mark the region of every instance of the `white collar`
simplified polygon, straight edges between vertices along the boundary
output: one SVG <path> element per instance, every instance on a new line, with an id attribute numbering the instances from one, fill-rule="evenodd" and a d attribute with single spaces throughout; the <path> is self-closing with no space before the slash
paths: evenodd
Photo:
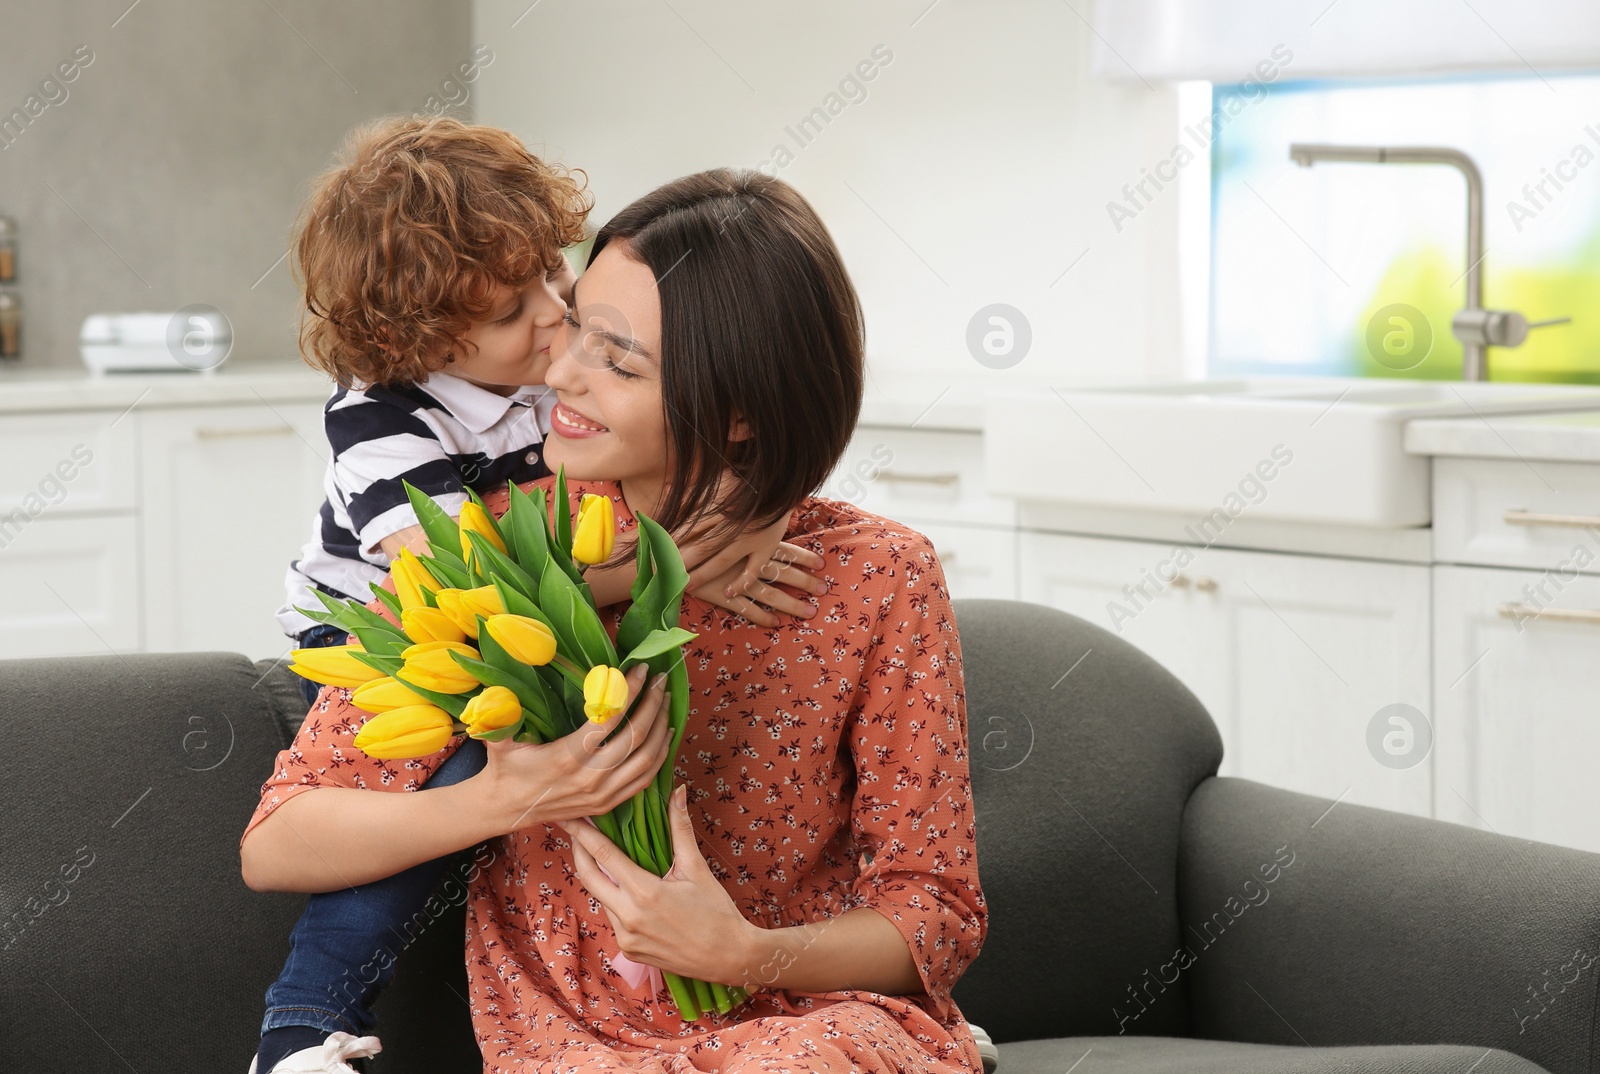
<path id="1" fill-rule="evenodd" d="M 481 434 L 499 422 L 514 405 L 533 406 L 548 396 L 553 397 L 553 391 L 545 385 L 522 386 L 509 396 L 503 396 L 449 373 L 435 372 L 419 384 L 420 388 L 435 399 L 474 434 Z"/>

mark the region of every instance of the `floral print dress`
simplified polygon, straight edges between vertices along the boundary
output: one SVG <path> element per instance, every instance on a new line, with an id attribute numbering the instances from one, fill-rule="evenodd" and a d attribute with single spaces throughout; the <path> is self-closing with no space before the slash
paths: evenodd
<path id="1" fill-rule="evenodd" d="M 898 927 L 913 957 L 925 991 L 901 997 L 857 989 L 812 993 L 763 989 L 730 1012 L 684 1023 L 665 990 L 631 989 L 611 963 L 618 947 L 602 906 L 578 882 L 567 837 L 544 823 L 489 842 L 492 858 L 471 883 L 466 944 L 474 1027 L 487 1070 L 562 1073 L 830 1070 L 915 1074 L 981 1074 L 981 1057 L 950 990 L 983 945 L 988 917 L 978 878 L 960 649 L 942 572 L 928 539 L 912 530 L 837 501 L 811 498 L 792 513 L 785 540 L 821 553 L 829 586 L 814 617 L 765 629 L 691 596 L 685 599 L 683 626 L 700 634 L 685 650 L 692 702 L 674 776 L 688 787 L 689 812 L 707 864 L 747 919 L 771 929 L 821 921 L 859 907 L 871 907 Z M 290 748 L 280 753 L 246 833 L 294 794 L 330 785 L 389 791 L 417 791 L 462 738 L 429 757 L 399 762 L 370 759 L 351 744 L 367 714 L 351 705 L 347 689 L 325 687 Z M 615 483 L 592 482 L 571 490 L 611 495 L 624 533 L 635 525 Z M 496 514 L 504 509 L 504 492 L 485 501 Z"/>

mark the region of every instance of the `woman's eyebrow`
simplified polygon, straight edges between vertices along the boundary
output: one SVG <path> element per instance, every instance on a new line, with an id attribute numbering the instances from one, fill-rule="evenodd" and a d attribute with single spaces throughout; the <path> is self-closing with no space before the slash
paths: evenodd
<path id="1" fill-rule="evenodd" d="M 609 343 L 625 351 L 637 354 L 653 362 L 659 362 L 657 356 L 637 340 L 590 324 L 588 329 Z M 582 307 L 577 294 L 577 284 L 581 279 L 575 282 L 573 289 L 573 306 L 574 312 Z"/>

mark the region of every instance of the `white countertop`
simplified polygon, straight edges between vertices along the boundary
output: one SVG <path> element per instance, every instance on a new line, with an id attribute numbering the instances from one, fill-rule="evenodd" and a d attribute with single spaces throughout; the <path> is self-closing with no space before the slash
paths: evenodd
<path id="1" fill-rule="evenodd" d="M 96 409 L 117 410 L 137 404 L 143 407 L 222 405 L 257 402 L 324 401 L 332 391 L 330 378 L 297 362 L 257 363 L 229 363 L 213 373 L 188 372 L 101 374 L 73 367 L 0 367 L 0 413 Z M 984 385 L 931 376 L 924 378 L 895 373 L 874 375 L 869 369 L 860 425 L 982 431 Z"/>
<path id="2" fill-rule="evenodd" d="M 68 410 L 119 410 L 138 404 L 143 407 L 200 406 L 260 402 L 324 401 L 333 390 L 330 378 L 298 362 L 230 363 L 211 373 L 192 372 L 101 374 L 71 367 L 0 368 L 0 413 L 42 412 Z"/>
<path id="3" fill-rule="evenodd" d="M 875 373 L 868 367 L 859 425 L 981 432 L 983 427 L 983 403 L 985 387 L 979 382 L 958 382 L 944 376 L 915 377 L 901 373 Z"/>
<path id="4" fill-rule="evenodd" d="M 1600 409 L 1543 414 L 1487 415 L 1482 417 L 1415 420 L 1407 424 L 1404 441 L 1405 451 L 1415 455 L 1521 459 L 1586 462 L 1600 462 Z"/>

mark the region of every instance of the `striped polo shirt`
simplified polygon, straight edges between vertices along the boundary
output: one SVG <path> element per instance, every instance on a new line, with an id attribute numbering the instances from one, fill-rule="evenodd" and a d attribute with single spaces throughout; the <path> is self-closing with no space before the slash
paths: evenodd
<path id="1" fill-rule="evenodd" d="M 509 482 L 526 482 L 550 474 L 542 450 L 556 393 L 543 385 L 524 387 L 504 397 L 448 373 L 435 373 L 413 387 L 339 387 L 324 406 L 325 431 L 333 452 L 324 480 L 326 499 L 313 523 L 311 538 L 287 569 L 287 600 L 276 616 L 286 634 L 293 636 L 316 624 L 293 608 L 321 606 L 311 592 L 318 586 L 339 596 L 370 600 L 369 582 L 382 583 L 390 562 L 377 545 L 385 537 L 418 522 L 401 485 L 403 480 L 427 493 L 452 516 L 459 514 L 469 488 L 482 495 Z"/>

